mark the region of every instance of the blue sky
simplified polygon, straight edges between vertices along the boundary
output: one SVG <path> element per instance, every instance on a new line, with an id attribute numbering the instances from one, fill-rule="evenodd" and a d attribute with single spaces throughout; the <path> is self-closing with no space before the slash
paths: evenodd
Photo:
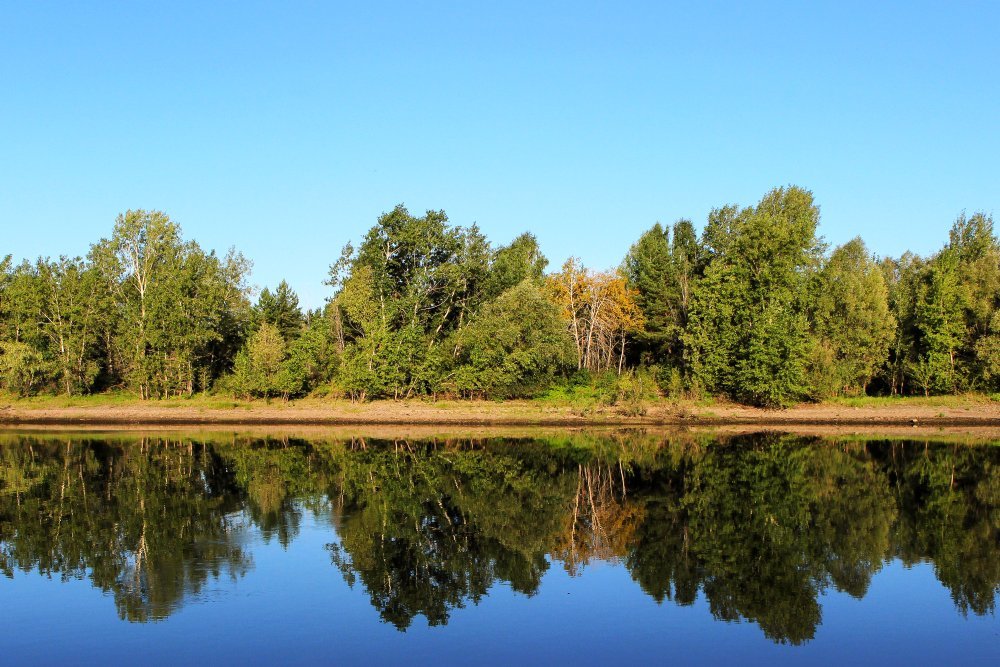
<path id="1" fill-rule="evenodd" d="M 595 268 L 616 266 L 632 242 L 653 223 L 687 217 L 702 225 L 710 209 L 729 203 L 751 204 L 771 187 L 792 183 L 812 189 L 822 210 L 821 233 L 833 244 L 861 235 L 879 255 L 938 249 L 960 211 L 1000 211 L 1000 2 L 589 3 L 585 2 L 168 2 L 0 2 L 0 253 L 24 257 L 85 253 L 90 243 L 109 233 L 116 214 L 129 208 L 163 209 L 203 246 L 223 250 L 234 244 L 254 261 L 253 283 L 264 287 L 286 277 L 307 305 L 320 305 L 329 292 L 321 283 L 344 242 L 358 239 L 382 212 L 403 201 L 413 212 L 443 208 L 456 225 L 477 222 L 495 243 L 532 230 L 554 266 L 573 253 Z"/>

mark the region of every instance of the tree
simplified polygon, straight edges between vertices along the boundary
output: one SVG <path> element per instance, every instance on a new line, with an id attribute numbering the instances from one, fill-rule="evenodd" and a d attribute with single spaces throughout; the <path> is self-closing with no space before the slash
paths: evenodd
<path id="1" fill-rule="evenodd" d="M 57 367 L 57 380 L 66 395 L 89 392 L 100 370 L 99 354 L 101 333 L 109 324 L 110 304 L 106 294 L 101 288 L 100 274 L 80 258 L 70 259 L 64 256 L 57 261 L 39 259 L 36 265 L 40 295 L 38 306 L 39 325 L 46 339 L 47 347 Z"/>
<path id="2" fill-rule="evenodd" d="M 281 373 L 286 357 L 286 345 L 280 331 L 275 325 L 265 322 L 251 337 L 244 348 L 237 354 L 231 381 L 234 392 L 247 397 L 255 396 L 268 397 L 286 394 Z"/>
<path id="3" fill-rule="evenodd" d="M 970 217 L 961 214 L 953 224 L 946 247 L 926 261 L 913 263 L 905 278 L 898 281 L 896 300 L 907 307 L 900 315 L 902 352 L 894 354 L 893 366 L 902 366 L 913 383 L 925 394 L 954 392 L 991 386 L 992 379 L 989 338 L 994 314 L 1000 306 L 1000 246 L 994 234 L 992 218 L 979 212 Z"/>
<path id="4" fill-rule="evenodd" d="M 808 343 L 808 325 L 804 311 L 810 272 L 815 270 L 822 249 L 816 234 L 819 212 L 809 192 L 795 186 L 772 190 L 755 207 L 740 209 L 733 206 L 713 211 L 702 238 L 709 261 L 702 278 L 697 281 L 692 292 L 690 324 L 684 337 L 686 352 L 695 381 L 710 391 L 722 393 L 740 401 L 763 406 L 780 406 L 802 398 L 806 393 L 805 363 Z"/>
<path id="5" fill-rule="evenodd" d="M 1000 310 L 994 313 L 986 334 L 976 341 L 975 348 L 977 363 L 986 387 L 996 391 L 1000 388 Z"/>
<path id="6" fill-rule="evenodd" d="M 382 215 L 353 255 L 347 254 L 331 269 L 331 278 L 340 280 L 340 291 L 349 293 L 343 300 L 339 294 L 333 299 L 343 321 L 345 348 L 341 367 L 344 388 L 352 396 L 363 398 L 389 395 L 396 398 L 424 392 L 439 380 L 428 361 L 441 355 L 431 352 L 461 326 L 480 304 L 481 285 L 488 269 L 490 248 L 477 228 L 450 227 L 443 211 L 428 211 L 423 217 L 414 217 L 401 205 Z M 362 320 L 352 322 L 351 310 Z"/>
<path id="7" fill-rule="evenodd" d="M 8 290 L 12 279 L 12 256 L 9 254 L 0 258 L 0 332 L 2 332 L 2 328 L 8 319 L 11 306 L 9 302 Z"/>
<path id="8" fill-rule="evenodd" d="M 301 332 L 305 319 L 299 305 L 299 298 L 286 282 L 282 280 L 273 293 L 266 288 L 261 292 L 254 310 L 255 319 L 258 323 L 265 322 L 276 326 L 287 343 L 294 340 Z"/>
<path id="9" fill-rule="evenodd" d="M 483 300 L 492 300 L 527 279 L 540 280 L 548 261 L 541 252 L 536 237 L 529 233 L 524 233 L 513 240 L 509 245 L 501 247 L 494 251 L 483 290 Z"/>
<path id="10" fill-rule="evenodd" d="M 813 341 L 811 384 L 818 396 L 827 396 L 840 393 L 864 393 L 870 381 L 887 359 L 896 324 L 889 309 L 888 292 L 883 274 L 870 256 L 862 240 L 857 237 L 835 250 L 818 275 L 811 302 Z"/>
<path id="11" fill-rule="evenodd" d="M 527 279 L 485 306 L 458 338 L 458 367 L 455 373 L 454 386 L 463 394 L 472 396 L 501 397 L 526 396 L 546 387 L 558 373 L 574 363 L 573 344 L 558 308 L 534 281 Z"/>
<path id="12" fill-rule="evenodd" d="M 965 371 L 960 353 L 966 332 L 963 314 L 964 305 L 958 272 L 957 255 L 946 250 L 940 253 L 924 267 L 915 286 L 913 325 L 915 329 L 915 342 L 916 352 L 912 357 L 909 370 L 912 378 L 922 389 L 925 395 L 934 392 L 957 392 L 964 384 Z"/>
<path id="13" fill-rule="evenodd" d="M 215 378 L 228 369 L 228 363 L 245 335 L 249 313 L 248 290 L 245 279 L 250 264 L 235 251 L 230 251 L 225 258 L 218 258 L 214 251 L 206 253 L 196 243 L 188 242 L 163 300 L 156 304 L 166 310 L 160 312 L 155 348 L 165 370 L 156 379 L 157 388 L 165 394 L 190 395 L 197 389 L 208 389 Z"/>
<path id="14" fill-rule="evenodd" d="M 916 359 L 915 341 L 918 333 L 915 328 L 916 284 L 923 269 L 924 261 L 912 253 L 906 252 L 898 260 L 884 259 L 880 265 L 888 291 L 888 300 L 890 312 L 897 325 L 890 346 L 889 353 L 884 372 L 885 383 L 890 393 L 894 395 L 907 393 L 908 384 Z"/>
<path id="15" fill-rule="evenodd" d="M 700 247 L 690 221 L 680 220 L 674 224 L 672 240 L 669 230 L 658 223 L 644 234 L 631 248 L 623 264 L 623 272 L 630 288 L 635 291 L 637 304 L 642 311 L 644 326 L 636 335 L 640 358 L 649 363 L 658 363 L 677 368 L 683 365 L 683 344 L 682 335 L 687 325 L 689 305 L 693 283 L 700 270 Z"/>
<path id="16" fill-rule="evenodd" d="M 628 338 L 640 329 L 643 322 L 642 313 L 636 302 L 636 293 L 620 274 L 594 272 L 587 269 L 575 258 L 569 258 L 560 273 L 549 275 L 547 283 L 555 303 L 559 305 L 576 347 L 578 369 L 599 372 L 617 368 L 618 374 L 622 372 Z"/>
<path id="17" fill-rule="evenodd" d="M 336 368 L 338 359 L 331 344 L 330 321 L 325 317 L 317 313 L 309 317 L 300 334 L 288 345 L 287 356 L 282 365 L 280 376 L 280 384 L 283 392 L 290 396 L 301 396 L 325 382 L 329 381 L 332 373 Z"/>
<path id="18" fill-rule="evenodd" d="M 950 231 L 948 249 L 958 255 L 958 279 L 961 287 L 966 333 L 960 353 L 968 375 L 965 381 L 968 386 L 979 389 L 989 385 L 994 375 L 990 369 L 993 363 L 989 354 L 983 355 L 989 344 L 979 344 L 996 331 L 994 324 L 1000 311 L 1000 243 L 995 235 L 992 217 L 980 212 L 968 217 L 964 213 L 960 215 Z"/>
<path id="19" fill-rule="evenodd" d="M 359 399 L 390 396 L 396 398 L 435 393 L 446 387 L 457 362 L 459 336 L 485 305 L 526 278 L 538 279 L 545 264 L 534 237 L 526 233 L 505 247 L 493 249 L 476 226 L 450 226 L 444 211 L 430 211 L 417 218 L 401 205 L 380 217 L 356 250 L 349 244 L 331 269 L 329 282 L 337 291 L 331 302 L 334 337 L 341 353 L 336 382 L 347 395 Z"/>
<path id="20" fill-rule="evenodd" d="M 6 389 L 20 395 L 34 394 L 51 386 L 56 369 L 40 319 L 43 296 L 36 267 L 25 260 L 10 271 L 5 280 L 4 294 L 6 305 L 4 333 L 0 341 L 0 376 Z"/>
<path id="21" fill-rule="evenodd" d="M 350 397 L 362 400 L 392 393 L 397 395 L 406 382 L 406 369 L 402 364 L 405 360 L 397 343 L 384 302 L 377 293 L 372 268 L 363 266 L 355 270 L 344 282 L 332 304 L 346 340 L 338 379 L 341 386 Z"/>
<path id="22" fill-rule="evenodd" d="M 197 389 L 207 389 L 212 381 L 228 369 L 234 354 L 242 343 L 249 312 L 246 279 L 250 263 L 234 250 L 221 259 L 213 252 L 206 253 L 195 242 L 182 242 L 179 227 L 163 213 L 138 210 L 119 215 L 111 239 L 104 239 L 92 248 L 90 258 L 103 277 L 105 286 L 114 302 L 114 325 L 109 337 L 109 367 L 144 399 L 160 396 L 191 394 Z"/>
<path id="23" fill-rule="evenodd" d="M 1 341 L 0 346 L 0 383 L 6 391 L 22 396 L 27 396 L 36 392 L 45 382 L 52 371 L 51 364 L 47 363 L 37 349 L 26 343 L 13 341 Z"/>
<path id="24" fill-rule="evenodd" d="M 153 372 L 149 358 L 151 318 L 150 312 L 166 277 L 172 272 L 180 246 L 180 230 L 164 213 L 157 211 L 130 210 L 117 217 L 111 238 L 101 241 L 92 249 L 91 258 L 103 273 L 109 287 L 115 293 L 118 307 L 118 334 L 115 340 L 122 372 L 136 388 L 141 398 L 149 398 L 153 395 L 152 380 Z"/>
<path id="25" fill-rule="evenodd" d="M 672 257 L 668 230 L 657 223 L 643 234 L 631 248 L 623 263 L 623 271 L 628 283 L 636 292 L 636 303 L 642 311 L 645 322 L 643 329 L 636 336 L 642 354 L 653 363 L 668 359 L 680 328 L 671 292 Z"/>

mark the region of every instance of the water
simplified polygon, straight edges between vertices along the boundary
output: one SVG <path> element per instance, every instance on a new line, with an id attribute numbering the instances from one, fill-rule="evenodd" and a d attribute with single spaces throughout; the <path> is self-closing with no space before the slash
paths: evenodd
<path id="1" fill-rule="evenodd" d="M 3 664 L 367 663 L 598 664 L 657 661 L 684 664 L 817 664 L 990 663 L 1000 661 L 1000 624 L 995 614 L 1000 585 L 1000 448 L 993 443 L 812 438 L 767 434 L 721 437 L 706 434 L 548 432 L 537 437 L 383 439 L 329 435 L 307 439 L 200 434 L 93 435 L 5 433 L 0 436 L 0 589 L 4 620 L 0 643 Z"/>

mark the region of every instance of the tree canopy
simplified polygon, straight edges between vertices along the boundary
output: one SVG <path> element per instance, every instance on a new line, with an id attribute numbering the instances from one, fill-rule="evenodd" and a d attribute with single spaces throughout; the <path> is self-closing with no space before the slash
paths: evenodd
<path id="1" fill-rule="evenodd" d="M 710 394 L 765 407 L 841 395 L 1000 392 L 1000 247 L 989 214 L 958 215 L 941 250 L 930 256 L 876 257 L 859 237 L 829 251 L 818 232 L 819 208 L 808 189 L 792 186 L 773 189 L 753 206 L 726 205 L 712 211 L 699 235 L 691 220 L 654 225 L 634 242 L 619 267 L 599 271 L 573 258 L 551 271 L 535 237 L 526 231 L 506 244 L 492 244 L 476 225 L 453 225 L 441 210 L 416 215 L 400 204 L 380 217 L 355 247 L 349 242 L 330 267 L 331 294 L 323 308 L 305 311 L 287 281 L 258 291 L 248 284 L 250 262 L 234 249 L 220 256 L 183 237 L 181 227 L 160 211 L 129 210 L 116 218 L 109 236 L 93 244 L 87 256 L 15 262 L 9 254 L 0 258 L 0 389 L 19 395 L 58 393 L 72 395 L 121 390 L 149 399 L 221 390 L 238 396 L 289 399 L 313 393 L 357 400 L 427 396 L 494 398 L 532 397 L 557 388 L 614 376 L 653 378 L 663 393 Z"/>

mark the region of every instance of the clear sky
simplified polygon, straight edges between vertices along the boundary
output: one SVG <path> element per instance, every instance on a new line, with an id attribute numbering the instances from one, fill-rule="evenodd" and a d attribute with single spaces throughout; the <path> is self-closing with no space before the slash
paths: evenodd
<path id="1" fill-rule="evenodd" d="M 640 233 L 654 223 L 689 217 L 700 227 L 711 209 L 727 203 L 751 204 L 771 187 L 792 183 L 812 189 L 822 209 L 821 233 L 834 244 L 860 234 L 879 255 L 936 251 L 961 210 L 1000 213 L 1000 2 L 581 2 L 179 2 L 0 2 L 0 253 L 22 257 L 85 253 L 90 243 L 109 233 L 116 215 L 129 208 L 163 209 L 203 246 L 223 250 L 234 244 L 254 261 L 253 283 L 264 287 L 286 277 L 308 306 L 320 305 L 329 292 L 321 283 L 344 242 L 358 239 L 380 214 L 402 201 L 414 212 L 443 208 L 457 225 L 477 222 L 494 242 L 506 242 L 525 229 L 535 232 L 554 267 L 573 253 L 595 268 L 614 267 Z"/>

